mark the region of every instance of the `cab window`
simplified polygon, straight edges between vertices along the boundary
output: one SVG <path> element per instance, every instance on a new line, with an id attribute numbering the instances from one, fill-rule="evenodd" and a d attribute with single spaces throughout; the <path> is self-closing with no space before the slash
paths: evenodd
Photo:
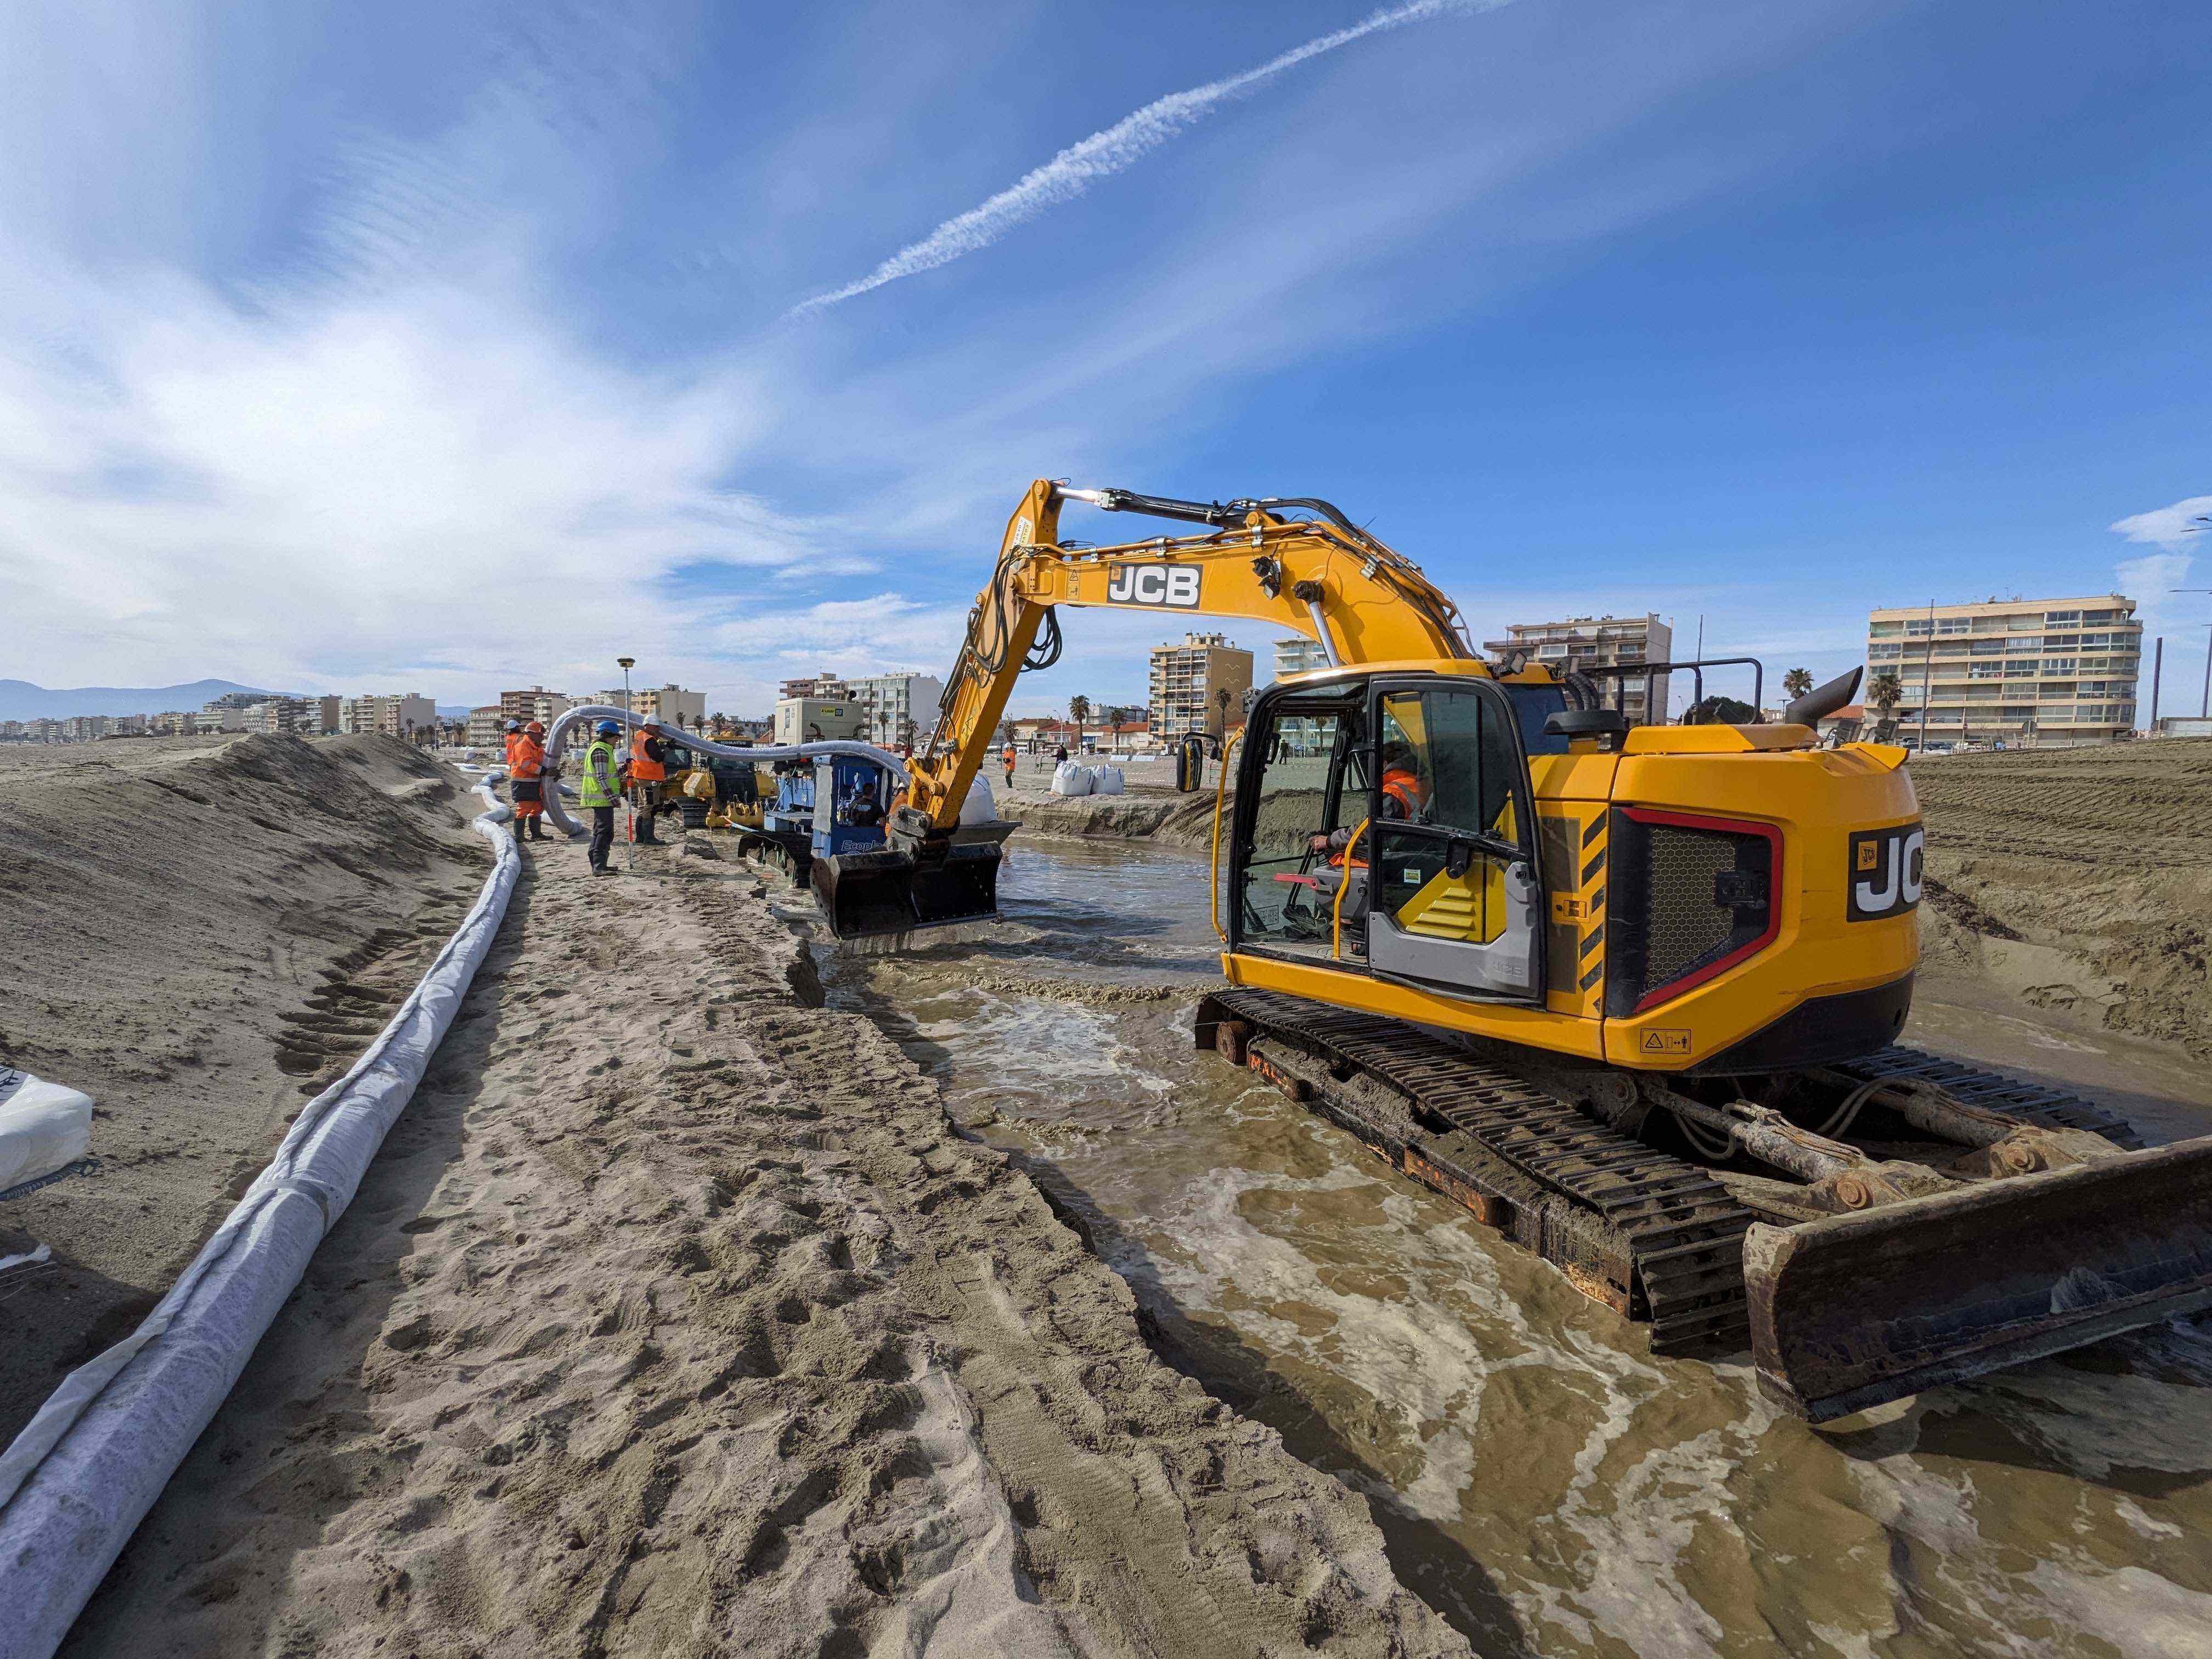
<path id="1" fill-rule="evenodd" d="M 1382 818 L 1403 818 L 1446 830 L 1489 836 L 1517 848 L 1522 842 L 1515 812 L 1513 783 L 1520 764 L 1513 738 L 1494 700 L 1468 690 L 1428 690 L 1387 696 L 1382 701 Z M 1411 774 L 1411 785 L 1393 780 Z"/>

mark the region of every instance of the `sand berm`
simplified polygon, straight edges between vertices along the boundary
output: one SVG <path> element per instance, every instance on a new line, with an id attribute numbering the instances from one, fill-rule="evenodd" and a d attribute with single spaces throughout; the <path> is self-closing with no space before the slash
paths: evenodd
<path id="1" fill-rule="evenodd" d="M 1463 1653 L 1463 1641 L 1395 1580 L 1365 1503 L 1153 1355 L 1128 1291 L 1001 1154 L 959 1133 L 930 1083 L 869 1018 L 815 1006 L 809 954 L 746 867 L 670 850 L 638 855 L 635 874 L 594 881 L 567 843 L 536 848 L 497 945 L 416 1097 L 240 1382 L 71 1634 L 73 1655 L 1052 1654 Z M 174 828 L 176 790 L 231 803 L 240 767 L 287 774 L 252 805 L 274 830 L 231 840 L 219 873 L 182 859 L 161 891 L 221 880 L 219 909 L 279 895 L 249 916 L 279 966 L 248 959 L 236 932 L 164 934 L 159 967 L 112 987 L 88 977 L 75 1010 L 31 1028 L 39 1070 L 70 1080 L 94 1066 L 102 1029 L 191 987 L 240 987 L 235 1022 L 214 991 L 194 1029 L 237 1058 L 139 1125 L 143 1147 L 262 1111 L 262 1140 L 280 1133 L 285 1004 L 356 983 L 360 953 L 384 917 L 442 916 L 483 863 L 468 847 L 458 778 L 389 744 L 270 738 L 111 764 L 74 831 L 81 848 L 136 811 Z M 348 842 L 318 799 L 381 813 L 363 797 L 325 795 L 381 767 L 370 793 L 414 823 L 412 857 L 312 892 L 300 870 Z M 127 910 L 156 902 L 106 866 L 42 887 L 42 925 L 58 938 L 72 905 Z M 139 1079 L 100 1079 L 116 1115 Z"/>

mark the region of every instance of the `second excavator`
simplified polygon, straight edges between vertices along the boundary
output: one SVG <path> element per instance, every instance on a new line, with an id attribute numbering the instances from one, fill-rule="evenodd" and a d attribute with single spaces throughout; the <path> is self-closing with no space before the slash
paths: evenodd
<path id="1" fill-rule="evenodd" d="M 1250 618 L 1316 640 L 1329 666 L 1278 681 L 1255 699 L 1224 770 L 1214 831 L 1212 900 L 1224 982 L 1195 1009 L 1195 1041 L 1346 1127 L 1381 1156 L 1551 1261 L 1586 1294 L 1650 1326 L 1655 1352 L 1749 1346 L 1767 1392 L 1816 1420 L 2212 1305 L 2212 1137 L 2147 1151 L 2125 1122 L 2090 1102 L 1900 1048 L 1917 963 L 1923 836 L 1903 750 L 1866 742 L 1819 747 L 1817 719 L 1850 699 L 1856 673 L 1807 695 L 1774 723 L 1630 726 L 1592 678 L 1475 653 L 1451 601 L 1402 556 L 1311 497 L 1199 502 L 1036 481 L 1012 516 L 947 684 L 942 721 L 892 811 L 885 848 L 817 877 L 840 934 L 991 915 L 1000 848 L 957 838 L 958 817 L 1019 674 L 1057 658 L 1062 605 Z M 1195 532 L 1094 548 L 1061 541 L 1058 520 L 1069 501 L 1200 526 Z"/>

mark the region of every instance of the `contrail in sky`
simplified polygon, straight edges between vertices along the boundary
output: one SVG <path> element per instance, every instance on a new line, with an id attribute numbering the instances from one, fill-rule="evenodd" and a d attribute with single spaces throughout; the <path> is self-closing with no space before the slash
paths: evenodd
<path id="1" fill-rule="evenodd" d="M 1093 181 L 1115 174 L 1213 112 L 1218 106 L 1283 74 L 1296 66 L 1371 34 L 1394 30 L 1444 15 L 1496 10 L 1511 0 L 1410 0 L 1376 12 L 1356 24 L 1314 38 L 1252 69 L 1189 89 L 1167 94 L 1066 149 L 982 204 L 941 223 L 927 237 L 897 251 L 862 279 L 806 300 L 786 314 L 793 317 L 811 313 L 981 250 L 1047 210 L 1083 194 Z"/>

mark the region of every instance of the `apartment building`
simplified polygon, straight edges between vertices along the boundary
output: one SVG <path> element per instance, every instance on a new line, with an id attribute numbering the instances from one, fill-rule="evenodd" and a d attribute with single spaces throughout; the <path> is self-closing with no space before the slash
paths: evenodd
<path id="1" fill-rule="evenodd" d="M 910 672 L 852 679 L 848 684 L 851 696 L 863 708 L 865 728 L 870 740 L 880 744 L 921 742 L 933 728 L 939 718 L 944 687 L 938 678 Z"/>
<path id="2" fill-rule="evenodd" d="M 1893 714 L 1900 740 L 1917 744 L 1923 726 L 1930 745 L 1984 739 L 2056 746 L 2107 742 L 2134 727 L 2142 630 L 2133 600 L 2116 593 L 2080 598 L 1989 600 L 1975 604 L 1877 609 L 1870 611 L 1868 635 L 1868 703 L 1878 702 L 1873 689 L 1883 673 L 1896 674 L 1900 695 Z"/>
<path id="3" fill-rule="evenodd" d="M 1224 635 L 1188 633 L 1181 644 L 1166 643 L 1150 653 L 1148 726 L 1157 738 L 1166 742 L 1192 732 L 1224 734 L 1243 721 L 1246 696 L 1253 684 L 1253 656 L 1249 651 L 1231 644 Z"/>
<path id="4" fill-rule="evenodd" d="M 705 692 L 688 690 L 671 684 L 656 689 L 640 690 L 634 695 L 634 711 L 642 719 L 655 720 L 695 730 L 704 724 L 706 714 Z"/>
<path id="5" fill-rule="evenodd" d="M 239 709 L 240 729 L 254 732 L 291 733 L 309 738 L 340 731 L 342 699 L 333 696 L 278 696 Z M 220 713 L 211 705 L 203 713 Z"/>
<path id="6" fill-rule="evenodd" d="M 339 701 L 338 729 L 349 733 L 375 733 L 406 738 L 414 732 L 428 730 L 437 720 L 434 702 L 420 694 L 386 694 L 364 696 Z"/>
<path id="7" fill-rule="evenodd" d="M 799 699 L 837 700 L 851 696 L 851 688 L 844 679 L 825 671 L 817 676 L 788 679 L 779 684 L 778 700 Z"/>
<path id="8" fill-rule="evenodd" d="M 574 705 L 574 701 L 563 693 L 550 691 L 541 686 L 536 686 L 526 690 L 508 690 L 501 692 L 498 706 L 504 718 L 526 725 L 534 719 L 550 726 L 558 715 Z"/>
<path id="9" fill-rule="evenodd" d="M 477 706 L 470 709 L 466 726 L 466 741 L 469 747 L 479 749 L 500 750 L 503 744 L 506 720 L 513 717 L 506 714 L 503 703 Z"/>
<path id="10" fill-rule="evenodd" d="M 1671 660 L 1671 629 L 1654 613 L 1637 617 L 1598 617 L 1509 625 L 1506 638 L 1485 641 L 1484 649 L 1496 658 L 1523 654 L 1559 673 L 1639 667 L 1647 663 Z M 1668 717 L 1669 675 L 1656 675 L 1647 692 L 1645 676 L 1638 672 L 1619 676 L 1608 672 L 1596 676 L 1607 708 L 1615 706 L 1614 693 L 1618 686 L 1620 708 L 1631 726 L 1665 723 Z"/>
<path id="11" fill-rule="evenodd" d="M 1273 677 L 1279 680 L 1291 675 L 1324 669 L 1329 665 L 1326 653 L 1318 642 L 1304 637 L 1293 637 L 1274 641 L 1273 650 Z"/>
<path id="12" fill-rule="evenodd" d="M 639 719 L 656 720 L 697 730 L 705 721 L 705 694 L 671 684 L 658 688 L 640 688 L 629 693 L 627 705 L 622 688 L 610 688 L 599 692 L 594 701 L 602 705 L 619 708 L 627 706 Z"/>

